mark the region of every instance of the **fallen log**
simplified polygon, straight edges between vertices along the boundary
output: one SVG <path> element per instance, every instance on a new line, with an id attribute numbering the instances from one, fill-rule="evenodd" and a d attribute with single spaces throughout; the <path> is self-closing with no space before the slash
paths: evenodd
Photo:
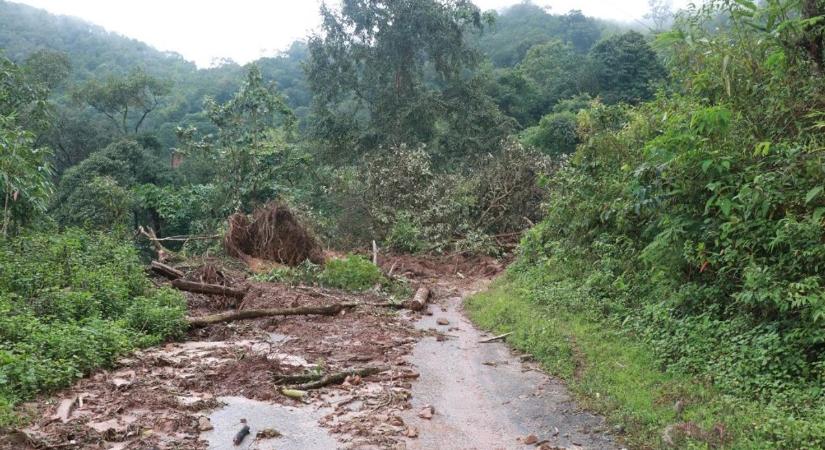
<path id="1" fill-rule="evenodd" d="M 404 304 L 405 308 L 415 311 L 419 311 L 424 309 L 429 299 L 431 293 L 428 287 L 420 287 L 416 292 L 413 298 Z"/>
<path id="2" fill-rule="evenodd" d="M 252 309 L 237 311 L 232 311 L 200 317 L 189 317 L 186 319 L 190 328 L 200 328 L 211 324 L 265 317 L 303 315 L 334 315 L 346 308 L 357 306 L 355 303 L 340 303 L 335 305 L 323 306 L 309 306 L 292 308 L 272 309 Z"/>
<path id="3" fill-rule="evenodd" d="M 154 272 L 167 278 L 171 280 L 175 280 L 184 277 L 184 273 L 181 271 L 175 268 L 157 261 L 152 261 L 150 265 L 150 269 Z"/>
<path id="4" fill-rule="evenodd" d="M 247 289 L 239 289 L 218 285 L 202 283 L 180 279 L 174 279 L 172 282 L 172 286 L 180 290 L 204 294 L 215 295 L 220 295 L 241 299 L 247 294 Z"/>
<path id="5" fill-rule="evenodd" d="M 354 369 L 331 374 L 324 376 L 317 380 L 308 382 L 295 386 L 295 389 L 302 390 L 306 390 L 317 389 L 332 384 L 338 384 L 342 383 L 350 376 L 356 376 L 364 377 L 389 370 L 389 367 L 378 366 L 380 367 L 368 367 L 360 369 Z"/>

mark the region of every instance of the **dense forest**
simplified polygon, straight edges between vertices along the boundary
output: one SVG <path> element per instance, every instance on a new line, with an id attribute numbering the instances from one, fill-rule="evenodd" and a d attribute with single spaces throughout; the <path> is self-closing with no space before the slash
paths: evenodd
<path id="1" fill-rule="evenodd" d="M 25 6 L 0 0 L 0 193 L 3 204 L 0 253 L 0 429 L 21 423 L 18 404 L 65 386 L 137 348 L 155 345 L 184 335 L 186 304 L 180 292 L 150 283 L 142 269 L 159 247 L 172 259 L 245 253 L 212 236 L 231 236 L 240 222 L 275 204 L 296 217 L 325 248 L 358 253 L 375 246 L 400 254 L 482 254 L 513 261 L 506 273 L 467 306 L 480 326 L 511 335 L 511 343 L 537 357 L 549 371 L 567 380 L 579 401 L 603 414 L 633 448 L 822 448 L 825 444 L 825 158 L 825 3 L 821 0 L 712 0 L 677 13 L 652 0 L 647 27 L 638 29 L 586 16 L 579 11 L 552 12 L 526 1 L 498 12 L 480 10 L 468 0 L 342 1 L 340 7 L 321 6 L 322 28 L 279 54 L 242 66 L 226 59 L 208 69 L 78 19 L 56 16 Z M 309 255 L 288 277 L 318 271 Z"/>

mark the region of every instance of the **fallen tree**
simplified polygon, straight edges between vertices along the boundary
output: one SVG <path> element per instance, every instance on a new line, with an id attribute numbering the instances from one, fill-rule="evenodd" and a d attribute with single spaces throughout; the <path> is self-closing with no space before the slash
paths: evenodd
<path id="1" fill-rule="evenodd" d="M 200 317 L 189 317 L 186 319 L 190 328 L 200 328 L 212 324 L 265 317 L 304 315 L 333 315 L 337 314 L 346 308 L 355 307 L 357 303 L 340 303 L 338 304 L 323 306 L 308 306 L 292 308 L 268 309 L 252 309 L 237 311 L 232 311 Z"/>
<path id="2" fill-rule="evenodd" d="M 247 294 L 247 289 L 238 289 L 220 285 L 202 283 L 180 279 L 174 279 L 172 282 L 172 286 L 180 290 L 197 293 L 213 295 L 220 295 L 241 299 Z"/>

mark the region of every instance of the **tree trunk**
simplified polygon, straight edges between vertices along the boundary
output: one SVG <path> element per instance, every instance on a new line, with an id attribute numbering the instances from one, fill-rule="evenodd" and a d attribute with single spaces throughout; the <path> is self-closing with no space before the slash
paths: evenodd
<path id="1" fill-rule="evenodd" d="M 189 317 L 186 319 L 190 328 L 200 328 L 212 324 L 265 317 L 304 315 L 334 315 L 347 308 L 357 306 L 353 303 L 340 303 L 335 305 L 313 307 L 315 306 L 309 306 L 292 308 L 274 309 L 253 309 L 227 312 L 201 317 Z"/>
<path id="2" fill-rule="evenodd" d="M 183 272 L 168 265 L 162 263 L 158 261 L 152 261 L 150 265 L 150 269 L 155 272 L 171 280 L 179 279 L 185 277 Z"/>
<path id="3" fill-rule="evenodd" d="M 241 299 L 246 295 L 248 289 L 237 289 L 220 285 L 209 284 L 196 282 L 180 279 L 174 279 L 172 282 L 172 286 L 180 290 L 211 295 L 219 295 Z"/>
<path id="4" fill-rule="evenodd" d="M 415 311 L 419 311 L 425 308 L 431 293 L 428 287 L 420 287 L 416 292 L 414 296 L 410 301 L 406 302 L 404 306 L 409 309 Z"/>

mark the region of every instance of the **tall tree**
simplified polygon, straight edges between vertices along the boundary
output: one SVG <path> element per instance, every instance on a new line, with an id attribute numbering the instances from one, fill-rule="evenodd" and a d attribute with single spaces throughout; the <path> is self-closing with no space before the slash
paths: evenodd
<path id="1" fill-rule="evenodd" d="M 250 209 L 277 196 L 284 187 L 280 184 L 298 170 L 297 166 L 306 162 L 304 155 L 295 149 L 295 116 L 273 84 L 264 82 L 260 71 L 255 64 L 249 68 L 246 79 L 234 96 L 223 104 L 208 97 L 205 103 L 206 113 L 217 131 L 215 135 L 209 135 L 197 142 L 194 138 L 194 129 L 181 130 L 181 136 L 186 144 L 183 151 L 202 150 L 201 155 L 192 155 L 196 157 L 206 156 L 217 167 L 218 189 L 222 192 L 220 201 L 229 212 Z"/>
<path id="2" fill-rule="evenodd" d="M 132 133 L 137 134 L 149 114 L 160 106 L 162 98 L 170 92 L 169 84 L 145 73 L 141 69 L 136 69 L 124 77 L 110 76 L 104 80 L 93 80 L 88 82 L 72 94 L 76 101 L 87 104 L 110 119 L 124 135 Z"/>
<path id="3" fill-rule="evenodd" d="M 316 130 L 321 137 L 338 142 L 346 138 L 361 151 L 383 145 L 430 143 L 438 140 L 439 132 L 449 132 L 458 125 L 459 114 L 470 106 L 480 108 L 473 112 L 484 121 L 497 111 L 483 92 L 467 80 L 467 70 L 477 66 L 481 54 L 466 44 L 465 34 L 482 27 L 483 16 L 469 0 L 344 0 L 340 12 L 322 5 L 323 33 L 314 36 L 309 40 L 310 56 L 307 68 L 309 82 L 315 94 L 315 112 L 318 118 Z M 358 130 L 355 136 L 344 132 L 352 127 Z M 338 145 L 350 152 L 351 145 Z"/>
<path id="4" fill-rule="evenodd" d="M 48 149 L 38 148 L 35 144 L 35 135 L 27 127 L 42 127 L 46 117 L 46 98 L 49 92 L 41 84 L 31 81 L 19 67 L 5 58 L 0 58 L 0 193 L 2 205 L 2 219 L 0 223 L 0 234 L 5 238 L 15 228 L 31 219 L 35 213 L 44 211 L 51 191 L 51 171 L 48 161 L 50 155 Z"/>
<path id="5" fill-rule="evenodd" d="M 584 58 L 575 52 L 571 46 L 557 40 L 553 40 L 544 44 L 538 45 L 531 48 L 519 66 L 520 70 L 528 77 L 535 81 L 540 90 L 545 107 L 545 111 L 560 100 L 583 92 L 587 86 L 583 76 L 583 67 Z"/>
<path id="6" fill-rule="evenodd" d="M 666 73 L 655 52 L 647 42 L 644 36 L 637 32 L 633 31 L 613 36 L 601 41 L 594 46 L 589 55 L 590 61 L 590 68 L 597 84 L 597 92 L 607 104 L 622 102 L 634 104 L 652 97 L 654 90 L 653 83 L 665 77 Z"/>

